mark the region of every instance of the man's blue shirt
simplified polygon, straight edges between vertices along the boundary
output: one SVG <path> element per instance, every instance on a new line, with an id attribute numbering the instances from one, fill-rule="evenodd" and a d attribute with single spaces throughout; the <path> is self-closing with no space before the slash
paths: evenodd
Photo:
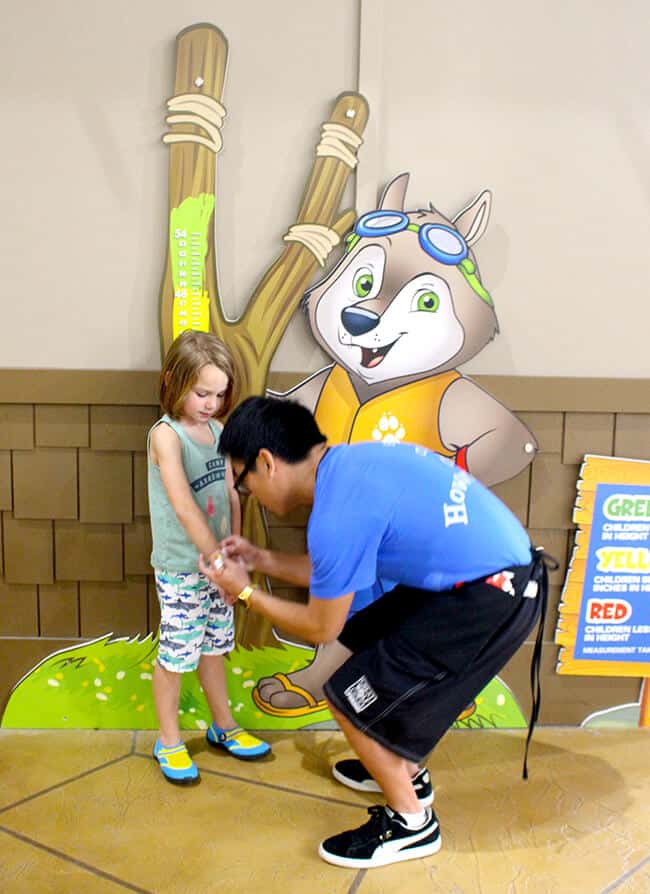
<path id="1" fill-rule="evenodd" d="M 318 466 L 314 502 L 307 530 L 308 548 L 312 563 L 310 590 L 315 597 L 334 598 L 353 592 L 366 604 L 397 583 L 435 591 L 445 590 L 460 582 L 474 580 L 511 566 L 528 564 L 531 559 L 529 536 L 510 510 L 482 484 L 441 456 L 412 444 L 361 443 L 330 448 Z"/>

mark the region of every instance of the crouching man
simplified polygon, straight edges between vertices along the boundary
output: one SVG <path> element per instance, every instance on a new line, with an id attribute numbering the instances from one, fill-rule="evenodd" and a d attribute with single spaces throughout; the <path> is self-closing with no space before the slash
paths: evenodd
<path id="1" fill-rule="evenodd" d="M 353 788 L 381 789 L 387 805 L 369 807 L 370 819 L 357 829 L 342 832 L 320 843 L 319 855 L 328 862 L 350 868 L 367 868 L 436 854 L 441 842 L 429 775 L 422 762 L 461 712 L 515 653 L 538 620 L 546 601 L 546 575 L 541 553 L 533 550 L 525 530 L 503 503 L 470 475 L 439 456 L 416 445 L 368 443 L 328 447 L 310 412 L 297 403 L 257 396 L 244 401 L 230 417 L 221 435 L 220 448 L 231 461 L 238 490 L 254 494 L 265 507 L 281 517 L 299 506 L 312 507 L 307 530 L 308 555 L 289 555 L 262 549 L 239 537 L 226 538 L 220 552 L 201 562 L 201 570 L 234 601 L 240 600 L 281 628 L 316 644 L 337 641 L 338 664 L 324 687 L 330 710 L 359 759 L 338 762 L 333 771 L 337 779 Z M 299 606 L 251 586 L 245 566 L 309 588 L 309 603 Z M 371 603 L 347 618 L 356 593 Z"/>

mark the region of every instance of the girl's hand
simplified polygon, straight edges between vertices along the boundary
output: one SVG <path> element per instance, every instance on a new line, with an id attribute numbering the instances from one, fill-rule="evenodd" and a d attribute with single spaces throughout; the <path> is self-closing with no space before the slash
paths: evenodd
<path id="1" fill-rule="evenodd" d="M 209 578 L 213 584 L 221 590 L 227 603 L 233 605 L 237 600 L 238 595 L 245 587 L 250 585 L 250 579 L 246 570 L 237 560 L 226 558 L 222 552 L 221 557 L 222 566 L 220 570 L 215 567 L 214 559 L 217 554 L 212 553 L 209 564 L 204 560 L 203 555 L 199 555 L 199 568 L 202 574 Z"/>
<path id="2" fill-rule="evenodd" d="M 242 562 L 248 571 L 252 571 L 257 570 L 261 559 L 262 550 L 246 539 L 238 535 L 231 535 L 220 542 L 220 549 L 224 558 L 227 557 L 238 559 Z"/>

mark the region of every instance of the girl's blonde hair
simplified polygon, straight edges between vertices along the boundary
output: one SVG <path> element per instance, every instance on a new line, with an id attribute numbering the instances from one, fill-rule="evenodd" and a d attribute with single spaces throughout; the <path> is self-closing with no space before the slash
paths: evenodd
<path id="1" fill-rule="evenodd" d="M 198 378 L 201 369 L 208 364 L 212 364 L 225 373 L 228 379 L 228 385 L 218 416 L 222 417 L 226 416 L 236 401 L 238 384 L 233 358 L 224 344 L 215 336 L 210 333 L 192 330 L 186 330 L 177 337 L 169 348 L 161 370 L 159 391 L 161 407 L 170 417 L 176 419 L 180 416 L 185 399 Z"/>

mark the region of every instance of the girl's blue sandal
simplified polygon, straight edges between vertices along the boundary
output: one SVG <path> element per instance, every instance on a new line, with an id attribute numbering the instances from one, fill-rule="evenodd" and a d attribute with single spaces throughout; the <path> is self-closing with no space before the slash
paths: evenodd
<path id="1" fill-rule="evenodd" d="M 163 775 L 167 781 L 177 785 L 194 785 L 200 781 L 200 776 L 197 768 L 189 754 L 183 742 L 171 747 L 163 746 L 158 739 L 153 747 L 153 756 L 158 762 Z"/>
<path id="2" fill-rule="evenodd" d="M 257 760 L 266 756 L 271 752 L 271 746 L 239 727 L 228 729 L 219 728 L 213 721 L 207 731 L 206 738 L 209 745 L 216 748 L 222 748 L 226 750 L 232 755 L 240 760 L 249 761 Z"/>

